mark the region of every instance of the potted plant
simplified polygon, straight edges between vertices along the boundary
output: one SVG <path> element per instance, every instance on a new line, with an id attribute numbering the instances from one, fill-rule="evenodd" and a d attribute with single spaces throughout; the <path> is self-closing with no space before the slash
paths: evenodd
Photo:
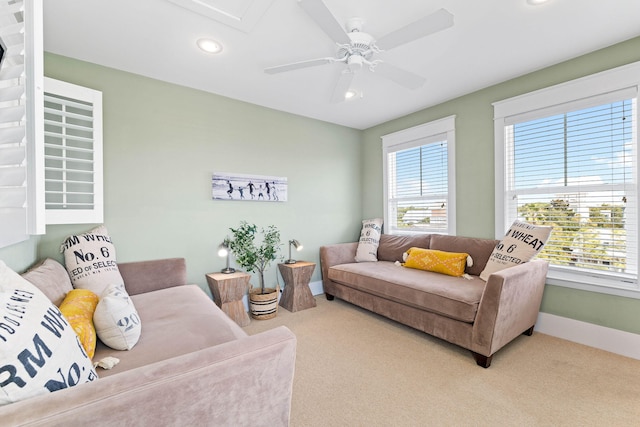
<path id="1" fill-rule="evenodd" d="M 269 319 L 276 316 L 278 304 L 277 298 L 278 289 L 270 288 L 265 288 L 264 271 L 277 257 L 281 246 L 279 230 L 275 226 L 271 225 L 258 231 L 258 227 L 254 224 L 250 224 L 243 220 L 238 228 L 230 228 L 232 235 L 228 240 L 229 247 L 234 255 L 237 264 L 249 272 L 257 272 L 260 280 L 260 287 L 251 289 L 249 293 L 250 313 L 255 319 Z M 258 234 L 262 235 L 261 242 L 256 242 Z"/>

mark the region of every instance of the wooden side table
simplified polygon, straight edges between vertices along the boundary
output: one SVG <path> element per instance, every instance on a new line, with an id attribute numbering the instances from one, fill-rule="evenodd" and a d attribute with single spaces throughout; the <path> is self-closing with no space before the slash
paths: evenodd
<path id="1" fill-rule="evenodd" d="M 302 261 L 298 261 L 294 264 L 288 264 L 284 263 L 278 264 L 279 270 L 284 280 L 285 286 L 279 305 L 288 310 L 294 312 L 309 308 L 316 307 L 316 301 L 311 292 L 309 285 L 310 280 L 316 264 L 311 262 Z"/>
<path id="2" fill-rule="evenodd" d="M 250 319 L 245 309 L 242 299 L 247 292 L 251 275 L 244 272 L 229 273 L 231 274 L 217 273 L 211 273 L 206 275 L 206 280 L 214 298 L 214 302 L 218 305 L 227 316 L 236 322 L 241 327 L 249 325 Z"/>

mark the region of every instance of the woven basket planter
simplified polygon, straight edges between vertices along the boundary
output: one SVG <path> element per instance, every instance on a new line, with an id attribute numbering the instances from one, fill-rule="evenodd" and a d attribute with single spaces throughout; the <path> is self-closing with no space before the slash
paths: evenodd
<path id="1" fill-rule="evenodd" d="M 261 295 L 261 288 L 252 288 L 249 293 L 249 302 L 250 314 L 254 319 L 263 320 L 267 320 L 276 317 L 278 308 L 278 290 L 273 288 L 265 288 L 265 293 Z"/>

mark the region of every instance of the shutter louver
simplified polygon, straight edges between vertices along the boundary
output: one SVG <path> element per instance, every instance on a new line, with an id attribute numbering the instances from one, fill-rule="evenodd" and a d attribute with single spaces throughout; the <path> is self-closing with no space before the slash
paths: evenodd
<path id="1" fill-rule="evenodd" d="M 0 247 L 7 246 L 28 239 L 27 219 L 27 158 L 25 77 L 24 66 L 24 18 L 22 1 L 11 3 L 4 1 L 0 7 L 0 36 L 8 49 L 0 73 Z"/>

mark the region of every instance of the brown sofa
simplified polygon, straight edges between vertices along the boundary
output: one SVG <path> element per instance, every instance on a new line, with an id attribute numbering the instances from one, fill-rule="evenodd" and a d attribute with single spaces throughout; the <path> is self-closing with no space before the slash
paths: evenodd
<path id="1" fill-rule="evenodd" d="M 473 354 L 478 365 L 486 368 L 490 366 L 493 355 L 501 348 L 523 333 L 531 336 L 538 314 L 548 269 L 548 261 L 535 260 L 494 273 L 486 282 L 478 278 L 498 241 L 494 240 L 432 234 L 401 236 L 383 234 L 380 239 L 377 262 L 354 262 L 358 242 L 324 246 L 319 249 L 324 292 L 329 301 L 336 297 L 470 350 Z M 473 265 L 465 270 L 470 279 L 403 267 L 396 263 L 402 261 L 403 253 L 411 247 L 468 253 L 473 259 Z"/>
<path id="2" fill-rule="evenodd" d="M 280 327 L 250 337 L 223 313 L 197 285 L 187 285 L 185 259 L 170 259 L 119 264 L 119 269 L 142 322 L 142 334 L 137 344 L 130 351 L 115 351 L 98 342 L 94 362 L 108 356 L 119 357 L 120 363 L 110 370 L 96 369 L 100 378 L 95 381 L 0 407 L 0 425 L 64 425 L 135 426 L 196 425 L 221 425 L 284 426 L 289 424 L 296 346 L 296 338 L 286 327 Z M 60 292 L 61 283 L 65 283 L 66 271 L 55 260 L 48 261 L 23 275 L 49 296 Z"/>

